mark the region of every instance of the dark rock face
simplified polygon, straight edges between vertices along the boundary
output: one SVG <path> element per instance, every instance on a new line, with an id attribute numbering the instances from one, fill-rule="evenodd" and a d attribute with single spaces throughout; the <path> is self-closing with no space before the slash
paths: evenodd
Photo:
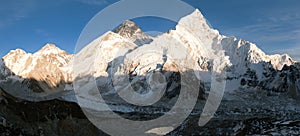
<path id="1" fill-rule="evenodd" d="M 246 73 L 242 76 L 241 83 L 242 86 L 253 87 L 258 87 L 264 90 L 271 92 L 279 93 L 292 94 L 290 95 L 296 98 L 298 95 L 300 91 L 300 68 L 298 64 L 295 64 L 290 66 L 284 65 L 284 67 L 280 70 L 276 70 L 268 63 L 263 64 L 266 65 L 264 70 L 263 73 L 263 78 L 259 80 L 257 77 L 256 71 L 248 69 Z"/>
<path id="2" fill-rule="evenodd" d="M 112 31 L 114 32 L 129 40 L 130 40 L 139 46 L 146 44 L 147 44 L 153 41 L 151 37 L 142 31 L 134 22 L 128 20 L 126 21 L 114 30 Z"/>
<path id="3" fill-rule="evenodd" d="M 104 134 L 90 123 L 81 110 L 81 109 L 76 103 L 66 102 L 58 100 L 53 100 L 41 102 L 35 102 L 23 101 L 7 94 L 1 91 L 0 116 L 0 134 L 3 135 L 79 135 L 99 135 Z"/>
<path id="4" fill-rule="evenodd" d="M 256 73 L 256 71 L 249 69 L 248 68 L 245 74 L 244 74 L 242 79 L 241 80 L 241 85 L 243 86 L 247 85 L 249 87 L 255 87 L 257 86 L 259 81 L 258 80 Z"/>
<path id="5" fill-rule="evenodd" d="M 129 38 L 132 37 L 140 28 L 133 22 L 128 20 L 126 21 L 116 29 L 113 32 L 117 33 L 122 36 L 125 37 Z"/>

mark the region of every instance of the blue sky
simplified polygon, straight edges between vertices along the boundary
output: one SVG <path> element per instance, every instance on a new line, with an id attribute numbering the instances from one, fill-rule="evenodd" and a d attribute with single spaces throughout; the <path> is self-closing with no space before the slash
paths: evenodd
<path id="1" fill-rule="evenodd" d="M 1 1 L 0 10 L 0 56 L 3 56 L 13 49 L 20 48 L 28 52 L 34 52 L 47 43 L 53 43 L 70 53 L 74 52 L 76 42 L 82 30 L 92 17 L 98 13 L 102 9 L 119 0 L 62 0 L 53 2 L 48 0 L 15 0 L 13 1 Z M 300 0 L 230 0 L 225 1 L 219 0 L 182 0 L 196 8 L 200 9 L 209 22 L 214 28 L 219 30 L 221 34 L 229 36 L 235 36 L 255 43 L 267 53 L 287 53 L 294 57 L 296 60 L 300 61 Z M 145 31 L 157 30 L 164 31 L 174 27 L 175 23 L 168 21 L 155 18 L 139 18 L 133 20 Z"/>

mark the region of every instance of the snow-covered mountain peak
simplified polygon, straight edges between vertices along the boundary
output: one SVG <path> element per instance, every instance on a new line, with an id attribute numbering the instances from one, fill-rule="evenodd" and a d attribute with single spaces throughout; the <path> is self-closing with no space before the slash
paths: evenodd
<path id="1" fill-rule="evenodd" d="M 189 15 L 197 16 L 197 17 L 202 19 L 205 20 L 207 20 L 205 18 L 199 9 L 195 9 L 195 11 L 191 14 Z"/>
<path id="2" fill-rule="evenodd" d="M 129 20 L 127 20 L 124 22 L 114 30 L 112 30 L 116 33 L 120 34 L 122 36 L 132 36 L 134 34 L 138 32 L 141 32 L 141 30 L 138 25 L 133 22 Z"/>
<path id="3" fill-rule="evenodd" d="M 34 54 L 41 54 L 45 55 L 54 54 L 67 54 L 67 53 L 56 46 L 56 45 L 48 43 L 49 44 L 47 44 Z"/>
<path id="4" fill-rule="evenodd" d="M 48 83 L 49 81 L 49 85 L 54 86 L 60 82 L 62 81 L 67 82 L 71 81 L 72 77 L 71 79 L 70 73 L 71 67 L 69 67 L 69 64 L 73 58 L 73 55 L 68 54 L 64 51 L 60 49 L 53 44 L 47 44 L 34 54 L 28 53 L 20 49 L 13 50 L 5 56 L 3 57 L 3 61 L 5 65 L 5 67 L 18 76 L 22 77 L 23 78 L 30 78 L 38 80 L 44 80 Z M 44 79 L 49 79 L 51 74 L 53 77 L 51 75 L 52 80 L 47 81 Z M 59 79 L 57 76 L 60 76 Z"/>
<path id="5" fill-rule="evenodd" d="M 152 37 L 151 37 L 142 31 L 139 26 L 135 23 L 129 20 L 127 20 L 119 26 L 114 30 L 112 31 L 114 32 L 129 40 L 133 42 L 139 46 L 143 45 L 144 44 L 150 43 L 152 41 Z"/>
<path id="6" fill-rule="evenodd" d="M 188 15 L 180 19 L 181 20 L 177 23 L 180 25 L 183 25 L 187 27 L 188 28 L 192 29 L 193 28 L 199 29 L 203 29 L 207 31 L 214 31 L 214 33 L 219 34 L 218 31 L 215 30 L 211 27 L 206 19 L 201 12 L 197 9 L 195 11 Z"/>
<path id="7" fill-rule="evenodd" d="M 132 21 L 128 20 L 126 20 L 122 25 L 130 27 L 138 27 L 137 24 Z"/>
<path id="8" fill-rule="evenodd" d="M 23 70 L 22 69 L 21 67 L 25 67 L 24 66 L 28 58 L 31 58 L 32 54 L 27 54 L 24 50 L 20 49 L 15 49 L 17 50 L 11 50 L 8 54 L 3 57 L 3 61 L 6 67 L 7 67 L 12 71 L 15 73 L 19 73 Z"/>
<path id="9" fill-rule="evenodd" d="M 19 56 L 27 54 L 24 50 L 17 48 L 19 49 L 13 50 L 12 50 L 5 56 L 4 57 L 4 58 L 14 55 L 18 55 Z"/>
<path id="10" fill-rule="evenodd" d="M 270 55 L 271 61 L 271 63 L 275 69 L 281 70 L 284 66 L 285 65 L 289 66 L 294 64 L 297 62 L 295 61 L 287 54 L 281 54 L 283 55 L 277 54 L 273 54 L 275 55 Z"/>
<path id="11" fill-rule="evenodd" d="M 189 42 L 197 42 L 203 45 L 209 49 L 215 48 L 218 46 L 213 46 L 220 40 L 221 36 L 218 31 L 210 27 L 206 20 L 202 14 L 197 8 L 195 11 L 188 15 L 180 19 L 176 27 L 176 30 L 175 30 L 177 34 L 186 39 L 189 38 L 187 39 L 193 40 Z"/>

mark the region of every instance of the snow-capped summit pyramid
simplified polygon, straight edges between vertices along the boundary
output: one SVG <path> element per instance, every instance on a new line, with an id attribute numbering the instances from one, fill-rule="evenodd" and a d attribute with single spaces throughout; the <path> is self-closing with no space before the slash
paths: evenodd
<path id="1" fill-rule="evenodd" d="M 141 30 L 138 25 L 133 22 L 129 20 L 127 20 L 119 26 L 114 30 L 112 31 L 114 32 L 129 40 L 133 42 L 139 46 L 143 45 L 144 44 L 150 43 L 152 40 L 152 38 Z"/>
<path id="2" fill-rule="evenodd" d="M 197 9 L 189 15 L 186 16 L 180 19 L 177 26 L 176 25 L 176 30 L 180 30 L 185 29 L 191 33 L 192 33 L 196 36 L 201 36 L 198 38 L 201 38 L 203 40 L 207 39 L 212 40 L 218 36 L 219 34 L 219 32 L 211 27 L 206 19 L 201 12 Z"/>
<path id="3" fill-rule="evenodd" d="M 68 54 L 63 50 L 62 50 L 59 48 L 54 44 L 51 44 L 49 43 L 47 44 L 40 49 L 40 50 L 35 53 L 38 54 L 45 54 L 43 55 L 48 54 Z"/>

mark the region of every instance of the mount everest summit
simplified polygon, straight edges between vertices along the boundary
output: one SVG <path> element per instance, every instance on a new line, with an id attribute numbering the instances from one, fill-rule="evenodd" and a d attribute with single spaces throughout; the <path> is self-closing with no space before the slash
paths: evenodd
<path id="1" fill-rule="evenodd" d="M 162 106 L 167 109 L 171 108 L 173 100 L 179 95 L 178 88 L 180 88 L 180 73 L 193 69 L 201 84 L 198 90 L 202 99 L 206 99 L 206 94 L 209 93 L 212 72 L 223 73 L 226 75 L 220 80 L 225 80 L 225 97 L 231 98 L 230 93 L 239 93 L 240 90 L 262 90 L 269 94 L 278 93 L 299 100 L 300 86 L 300 64 L 292 59 L 289 55 L 285 54 L 267 55 L 253 43 L 234 37 L 230 37 L 222 35 L 216 30 L 212 28 L 207 24 L 206 20 L 199 10 L 195 10 L 194 12 L 180 19 L 175 29 L 159 35 L 155 37 L 152 37 L 143 32 L 134 22 L 126 21 L 114 30 L 108 32 L 93 41 L 76 54 L 70 54 L 60 49 L 53 44 L 48 44 L 35 53 L 31 54 L 19 49 L 10 51 L 0 62 L 0 87 L 3 92 L 21 101 L 39 102 L 55 100 L 56 99 L 69 102 L 77 102 L 74 94 L 74 89 L 87 89 L 87 94 L 83 93 L 77 94 L 84 99 L 95 100 L 86 96 L 94 92 L 89 92 L 89 85 L 87 80 L 95 80 L 98 88 L 104 97 L 107 97 L 106 102 L 111 103 L 113 110 L 120 112 L 134 112 L 136 108 L 128 105 L 122 106 L 123 102 L 113 94 L 118 93 L 118 89 L 128 87 L 117 83 L 124 80 L 123 77 L 113 77 L 112 72 L 118 75 L 125 75 L 133 89 L 137 92 L 142 94 L 150 91 L 154 87 L 148 84 L 150 81 L 155 85 L 156 89 L 161 91 L 166 88 L 166 99 L 156 104 L 157 107 Z M 159 77 L 155 79 L 155 72 L 162 72 L 165 81 L 159 81 Z M 96 110 L 102 110 L 92 105 L 85 105 L 89 108 Z M 148 111 L 143 109 L 137 112 L 143 112 Z"/>

